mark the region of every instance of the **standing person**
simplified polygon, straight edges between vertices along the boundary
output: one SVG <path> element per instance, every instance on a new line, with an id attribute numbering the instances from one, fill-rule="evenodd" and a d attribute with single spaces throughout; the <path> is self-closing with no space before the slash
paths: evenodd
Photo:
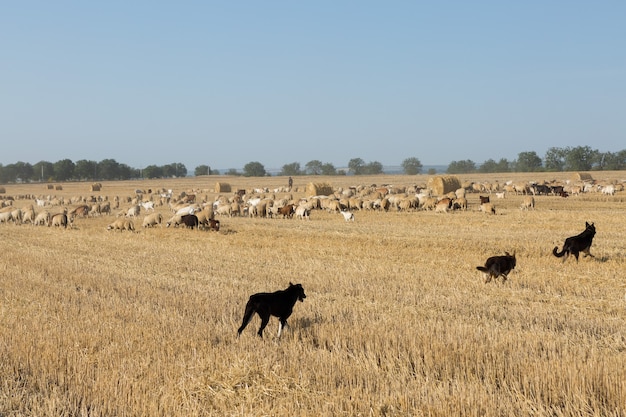
<path id="1" fill-rule="evenodd" d="M 293 181 L 291 175 L 288 179 L 288 184 L 289 188 L 291 188 L 293 184 Z"/>

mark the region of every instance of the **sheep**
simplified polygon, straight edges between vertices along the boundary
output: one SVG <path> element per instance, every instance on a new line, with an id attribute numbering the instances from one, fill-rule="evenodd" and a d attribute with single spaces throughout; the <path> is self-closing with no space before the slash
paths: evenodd
<path id="1" fill-rule="evenodd" d="M 434 197 L 429 197 L 425 199 L 421 206 L 424 210 L 434 210 L 437 203 L 437 199 Z"/>
<path id="2" fill-rule="evenodd" d="M 91 205 L 88 215 L 92 217 L 99 216 L 102 212 L 102 208 L 100 204 L 98 203 Z"/>
<path id="3" fill-rule="evenodd" d="M 614 185 L 610 184 L 610 185 L 603 186 L 601 190 L 602 194 L 610 195 L 614 195 L 615 193 L 615 189 Z"/>
<path id="4" fill-rule="evenodd" d="M 408 198 L 403 198 L 397 203 L 397 207 L 399 211 L 407 211 L 415 207 L 417 199 L 413 199 L 406 197 Z"/>
<path id="5" fill-rule="evenodd" d="M 520 207 L 520 209 L 524 210 L 533 209 L 535 208 L 535 200 L 533 196 L 525 196 Z"/>
<path id="6" fill-rule="evenodd" d="M 181 216 L 182 225 L 183 224 L 188 228 L 194 229 L 194 228 L 198 229 L 199 224 L 198 217 L 194 214 L 189 214 Z"/>
<path id="7" fill-rule="evenodd" d="M 295 211 L 296 219 L 305 219 L 310 220 L 310 209 L 303 205 L 301 205 L 297 207 Z"/>
<path id="8" fill-rule="evenodd" d="M 82 217 L 87 217 L 89 213 L 90 209 L 90 207 L 86 205 L 81 205 L 71 210 L 68 214 L 71 218 L 74 218 L 79 216 Z"/>
<path id="9" fill-rule="evenodd" d="M 154 211 L 154 202 L 152 201 L 143 201 L 145 202 L 141 202 L 141 205 L 145 211 Z"/>
<path id="10" fill-rule="evenodd" d="M 435 208 L 435 213 L 437 213 L 441 212 L 445 213 L 450 209 L 452 205 L 452 201 L 449 197 L 445 197 L 437 202 Z"/>
<path id="11" fill-rule="evenodd" d="M 151 227 L 162 224 L 162 215 L 159 213 L 152 213 L 150 214 L 149 214 L 144 217 L 142 225 L 144 228 Z"/>
<path id="12" fill-rule="evenodd" d="M 496 192 L 496 198 L 500 199 L 504 199 L 506 194 L 506 192 L 504 191 L 500 192 Z"/>
<path id="13" fill-rule="evenodd" d="M 125 231 L 123 230 L 133 231 L 135 230 L 133 221 L 132 220 L 120 218 L 116 220 L 112 223 L 107 226 L 107 230 L 116 230 Z"/>
<path id="14" fill-rule="evenodd" d="M 496 214 L 496 210 L 494 205 L 491 203 L 484 203 L 480 205 L 479 210 L 487 214 Z"/>
<path id="15" fill-rule="evenodd" d="M 209 226 L 210 225 L 210 221 L 214 219 L 214 214 L 212 209 L 211 206 L 208 206 L 201 210 L 202 211 L 195 212 L 196 217 L 197 215 L 198 220 L 198 224 L 204 228 Z"/>
<path id="16" fill-rule="evenodd" d="M 232 208 L 231 204 L 226 203 L 228 204 L 222 204 L 215 208 L 214 212 L 219 215 L 228 215 L 230 218 L 232 215 Z"/>
<path id="17" fill-rule="evenodd" d="M 22 210 L 22 216 L 23 214 L 22 222 L 25 223 L 29 222 L 34 225 L 34 221 L 36 217 L 36 214 L 32 205 L 31 205 L 23 209 Z"/>
<path id="18" fill-rule="evenodd" d="M 140 212 L 140 205 L 134 205 L 126 211 L 126 216 L 129 217 L 135 217 L 139 216 Z"/>
<path id="19" fill-rule="evenodd" d="M 354 223 L 355 218 L 353 213 L 349 211 L 341 211 L 341 213 L 343 216 L 346 222 L 351 221 L 353 221 Z"/>
<path id="20" fill-rule="evenodd" d="M 18 208 L 11 211 L 11 215 L 14 223 L 17 224 L 22 224 L 23 222 L 23 214 L 21 209 L 19 208 Z"/>
<path id="21" fill-rule="evenodd" d="M 5 222 L 7 223 L 13 219 L 11 211 L 6 211 L 8 212 L 0 212 L 0 223 L 4 223 Z"/>
<path id="22" fill-rule="evenodd" d="M 467 210 L 468 204 L 467 199 L 464 197 L 459 197 L 453 201 L 453 209 L 457 210 L 458 209 L 463 210 Z"/>
<path id="23" fill-rule="evenodd" d="M 110 215 L 111 213 L 111 206 L 109 201 L 106 201 L 100 205 L 100 214 L 105 214 Z"/>
<path id="24" fill-rule="evenodd" d="M 64 213 L 59 213 L 52 215 L 49 223 L 48 226 L 60 227 L 67 228 L 68 222 L 68 218 L 67 214 L 63 212 Z"/>
<path id="25" fill-rule="evenodd" d="M 168 228 L 172 225 L 175 227 L 180 226 L 178 225 L 182 224 L 182 215 L 178 215 L 176 214 L 170 218 L 166 223 L 166 227 L 168 227 Z"/>
<path id="26" fill-rule="evenodd" d="M 36 216 L 33 224 L 38 226 L 39 225 L 49 225 L 50 221 L 50 216 L 51 218 L 49 211 L 45 210 L 44 210 L 39 213 Z"/>

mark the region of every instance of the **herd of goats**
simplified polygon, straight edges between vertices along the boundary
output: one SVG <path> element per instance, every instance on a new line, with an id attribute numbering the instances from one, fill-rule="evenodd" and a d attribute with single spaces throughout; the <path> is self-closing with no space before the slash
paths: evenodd
<path id="1" fill-rule="evenodd" d="M 496 183 L 470 183 L 441 195 L 436 195 L 430 188 L 415 186 L 400 187 L 384 186 L 360 186 L 334 189 L 332 194 L 294 198 L 291 188 L 239 190 L 228 195 L 218 194 L 210 201 L 209 194 L 198 191 L 182 192 L 174 197 L 172 190 L 161 189 L 154 192 L 138 190 L 131 196 L 124 198 L 96 195 L 66 199 L 62 197 L 25 195 L 15 196 L 0 195 L 0 223 L 29 224 L 37 226 L 72 227 L 76 218 L 86 218 L 110 214 L 114 219 L 106 228 L 110 230 L 134 231 L 139 218 L 143 215 L 141 225 L 145 228 L 158 226 L 173 227 L 183 227 L 202 230 L 219 231 L 221 222 L 216 217 L 245 216 L 249 217 L 310 219 L 311 211 L 318 209 L 342 214 L 346 221 L 354 221 L 354 212 L 361 210 L 400 211 L 433 210 L 437 212 L 446 212 L 450 210 L 467 210 L 467 193 L 488 194 L 480 197 L 479 211 L 495 214 L 495 206 L 491 198 L 504 198 L 508 194 L 523 195 L 521 209 L 534 209 L 536 195 L 552 195 L 564 197 L 581 193 L 596 192 L 611 195 L 624 189 L 623 183 L 599 184 L 592 182 L 583 182 L 576 184 L 554 185 L 530 183 L 516 184 L 511 182 L 500 185 Z M 167 207 L 169 212 L 163 215 L 159 207 Z M 18 207 L 20 200 L 30 201 L 22 207 Z"/>

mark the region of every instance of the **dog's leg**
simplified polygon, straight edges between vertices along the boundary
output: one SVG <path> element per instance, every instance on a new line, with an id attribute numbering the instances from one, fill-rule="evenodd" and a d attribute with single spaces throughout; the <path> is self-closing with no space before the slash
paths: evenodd
<path id="1" fill-rule="evenodd" d="M 258 333 L 258 334 L 262 339 L 263 335 L 262 334 L 264 329 L 267 325 L 269 323 L 270 315 L 269 313 L 268 313 L 261 316 L 262 321 Z"/>
<path id="2" fill-rule="evenodd" d="M 594 255 L 590 253 L 590 247 L 587 248 L 587 249 L 583 251 L 584 257 L 595 257 Z"/>
<path id="3" fill-rule="evenodd" d="M 279 338 L 280 338 L 282 331 L 282 330 L 288 326 L 287 323 L 287 321 L 288 320 L 280 318 L 282 319 L 279 319 L 278 337 Z"/>

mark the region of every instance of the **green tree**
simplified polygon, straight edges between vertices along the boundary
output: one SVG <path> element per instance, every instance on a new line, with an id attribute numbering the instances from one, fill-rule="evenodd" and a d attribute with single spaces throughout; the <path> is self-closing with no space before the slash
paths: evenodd
<path id="1" fill-rule="evenodd" d="M 501 158 L 498 162 L 497 172 L 510 172 L 511 170 L 511 163 L 505 158 Z"/>
<path id="2" fill-rule="evenodd" d="M 180 163 L 171 163 L 162 167 L 164 177 L 171 178 L 181 178 L 187 176 L 187 169 L 184 164 Z"/>
<path id="3" fill-rule="evenodd" d="M 29 163 L 19 161 L 13 166 L 16 174 L 16 181 L 19 180 L 23 182 L 29 182 L 33 176 L 34 172 L 32 165 Z"/>
<path id="4" fill-rule="evenodd" d="M 406 175 L 416 175 L 421 173 L 423 167 L 419 159 L 415 157 L 410 157 L 403 160 L 402 164 L 403 170 Z"/>
<path id="5" fill-rule="evenodd" d="M 235 168 L 231 168 L 227 171 L 226 175 L 234 176 L 238 176 L 241 175 Z"/>
<path id="6" fill-rule="evenodd" d="M 58 161 L 54 164 L 54 176 L 57 181 L 66 181 L 72 179 L 74 175 L 75 164 L 71 160 L 67 159 L 62 160 Z"/>
<path id="7" fill-rule="evenodd" d="M 483 173 L 493 173 L 498 172 L 498 165 L 495 160 L 491 159 L 489 159 L 485 161 L 478 167 L 478 172 Z"/>
<path id="8" fill-rule="evenodd" d="M 474 162 L 470 160 L 465 160 L 463 161 L 452 161 L 449 165 L 447 169 L 447 173 L 452 174 L 472 173 L 476 171 L 476 166 Z"/>
<path id="9" fill-rule="evenodd" d="M 317 160 L 313 160 L 308 162 L 305 164 L 305 170 L 307 174 L 312 175 L 319 175 L 322 173 L 322 169 L 323 165 L 321 161 Z"/>
<path id="10" fill-rule="evenodd" d="M 54 164 L 50 162 L 45 161 L 41 161 L 33 165 L 33 174 L 32 181 L 49 181 L 53 178 L 54 174 Z"/>
<path id="11" fill-rule="evenodd" d="M 377 161 L 373 161 L 366 164 L 363 168 L 363 173 L 369 175 L 375 175 L 382 174 L 383 172 L 383 167 L 381 163 Z"/>
<path id="12" fill-rule="evenodd" d="M 208 165 L 200 165 L 196 167 L 194 171 L 194 175 L 197 176 L 209 175 L 210 171 L 210 169 Z"/>
<path id="13" fill-rule="evenodd" d="M 588 146 L 577 146 L 579 147 L 570 148 L 565 157 L 565 171 L 584 171 L 591 170 L 593 163 L 597 161 L 598 151 L 592 149 Z"/>
<path id="14" fill-rule="evenodd" d="M 113 159 L 104 159 L 98 163 L 97 170 L 97 179 L 110 180 L 114 180 L 119 179 L 119 163 Z"/>
<path id="15" fill-rule="evenodd" d="M 266 171 L 263 165 L 259 162 L 254 161 L 256 162 L 250 162 L 245 165 L 243 169 L 243 175 L 247 177 L 261 177 L 266 175 Z"/>
<path id="16" fill-rule="evenodd" d="M 126 164 L 120 164 L 118 170 L 118 178 L 121 180 L 129 180 L 133 178 L 140 178 L 140 171 L 141 170 L 132 168 Z"/>
<path id="17" fill-rule="evenodd" d="M 143 169 L 143 174 L 141 175 L 145 178 L 151 179 L 156 178 L 160 178 L 164 177 L 163 170 L 163 168 L 155 165 L 149 165 Z"/>
<path id="18" fill-rule="evenodd" d="M 623 150 L 616 153 L 608 152 L 601 154 L 599 158 L 598 169 L 603 170 L 626 170 L 626 150 Z"/>
<path id="19" fill-rule="evenodd" d="M 547 150 L 544 159 L 544 166 L 546 170 L 552 172 L 556 172 L 563 171 L 565 164 L 565 158 L 568 152 L 569 152 L 569 148 L 562 148 L 552 147 Z"/>
<path id="20" fill-rule="evenodd" d="M 283 165 L 282 170 L 279 174 L 279 175 L 286 176 L 294 176 L 301 175 L 301 172 L 300 165 L 298 162 L 294 162 L 290 164 Z"/>
<path id="21" fill-rule="evenodd" d="M 362 174 L 364 169 L 365 163 L 361 158 L 354 158 L 349 161 L 348 166 L 348 171 L 352 173 L 354 175 L 360 175 Z"/>
<path id="22" fill-rule="evenodd" d="M 15 164 L 11 164 L 4 166 L 2 172 L 3 179 L 3 183 L 14 183 L 17 181 L 18 175 L 18 171 Z"/>
<path id="23" fill-rule="evenodd" d="M 515 170 L 518 172 L 536 172 L 541 170 L 542 166 L 542 161 L 540 157 L 533 151 L 527 152 L 522 152 L 518 154 L 517 160 L 515 164 Z"/>
<path id="24" fill-rule="evenodd" d="M 321 174 L 324 175 L 337 175 L 337 171 L 335 167 L 332 163 L 326 163 L 321 165 Z"/>
<path id="25" fill-rule="evenodd" d="M 96 161 L 80 160 L 75 163 L 74 174 L 77 180 L 85 180 L 89 179 L 96 180 L 97 168 L 98 165 Z"/>

